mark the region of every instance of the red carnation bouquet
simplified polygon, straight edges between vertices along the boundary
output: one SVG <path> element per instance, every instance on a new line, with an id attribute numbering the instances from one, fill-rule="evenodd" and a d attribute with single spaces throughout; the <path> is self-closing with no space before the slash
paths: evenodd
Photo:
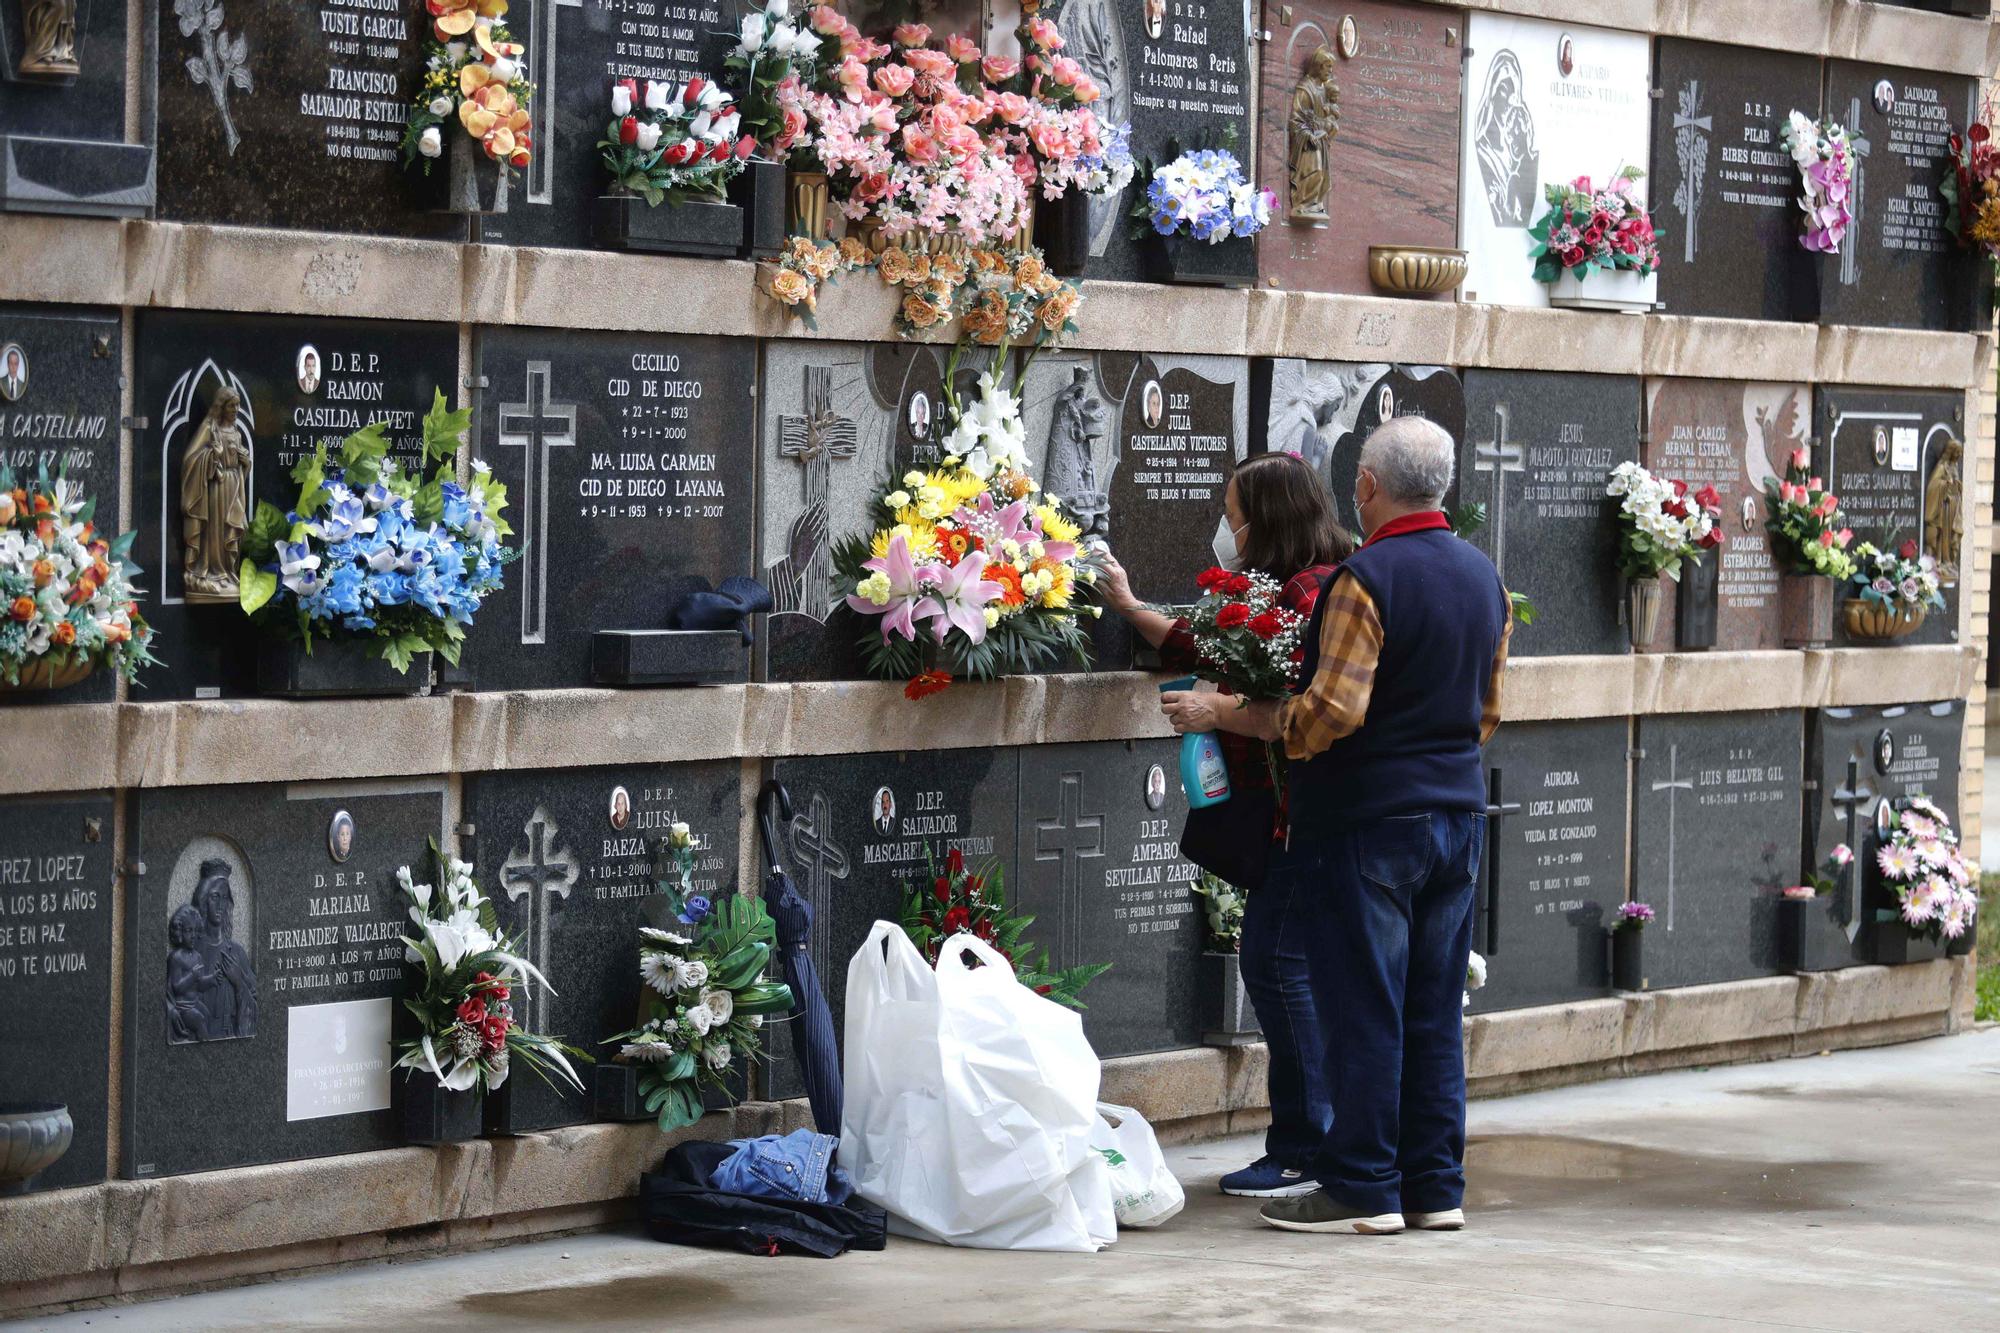
<path id="1" fill-rule="evenodd" d="M 1279 604 L 1283 586 L 1270 576 L 1211 568 L 1197 578 L 1203 595 L 1187 616 L 1202 664 L 1196 674 L 1247 700 L 1281 699 L 1293 689 L 1300 666 L 1306 617 Z"/>
<path id="2" fill-rule="evenodd" d="M 1051 972 L 1046 950 L 1038 951 L 1022 937 L 1035 918 L 1008 912 L 999 862 L 989 863 L 980 874 L 969 869 L 959 848 L 949 849 L 943 867 L 932 866 L 928 884 L 913 882 L 908 891 L 900 924 L 928 962 L 935 967 L 943 941 L 960 932 L 970 932 L 999 952 L 1013 966 L 1017 980 L 1039 994 L 1076 1010 L 1086 1008 L 1078 997 L 1083 988 L 1112 965 L 1091 963 Z"/>

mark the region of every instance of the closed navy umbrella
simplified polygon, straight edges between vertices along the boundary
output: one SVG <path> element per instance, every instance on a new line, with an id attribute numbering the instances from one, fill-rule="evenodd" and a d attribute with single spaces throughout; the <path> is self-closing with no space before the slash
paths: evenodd
<path id="1" fill-rule="evenodd" d="M 774 779 L 765 783 L 759 798 L 760 829 L 767 870 L 763 899 L 774 922 L 785 978 L 794 999 L 793 1049 L 799 1062 L 816 1129 L 823 1134 L 838 1137 L 841 1131 L 843 1085 L 840 1058 L 831 1013 L 807 945 L 814 917 L 813 909 L 784 869 L 779 850 L 778 820 L 790 821 L 793 807 L 787 790 Z"/>

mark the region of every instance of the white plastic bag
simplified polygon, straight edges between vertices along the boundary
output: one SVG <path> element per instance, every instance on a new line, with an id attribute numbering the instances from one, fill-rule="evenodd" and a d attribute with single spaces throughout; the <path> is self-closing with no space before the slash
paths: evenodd
<path id="1" fill-rule="evenodd" d="M 1155 1227 L 1175 1216 L 1185 1205 L 1184 1190 L 1168 1166 L 1151 1127 L 1135 1109 L 1099 1102 L 1097 1125 L 1091 1137 L 1092 1148 L 1108 1165 L 1117 1225 L 1126 1229 Z"/>
<path id="2" fill-rule="evenodd" d="M 1077 1014 L 1022 987 L 1003 957 L 969 933 L 946 940 L 933 972 L 898 925 L 879 920 L 849 966 L 843 1055 L 844 1101 L 839 1162 L 853 1177 L 857 1194 L 885 1208 L 897 1233 L 967 1247 L 1091 1252 L 1116 1239 L 1115 1217 L 1104 1159 L 1091 1149 L 1100 1069 Z M 983 965 L 968 967 L 967 952 Z"/>

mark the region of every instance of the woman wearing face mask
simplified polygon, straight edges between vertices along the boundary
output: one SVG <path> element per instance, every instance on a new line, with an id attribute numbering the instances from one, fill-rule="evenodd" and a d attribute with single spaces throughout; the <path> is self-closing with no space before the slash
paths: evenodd
<path id="1" fill-rule="evenodd" d="M 1264 1158 L 1221 1179 L 1225 1194 L 1269 1198 L 1309 1193 L 1316 1185 L 1308 1170 L 1331 1121 L 1330 1101 L 1316 1053 L 1324 1050 L 1301 949 L 1286 924 L 1293 876 L 1271 874 L 1288 854 L 1283 838 L 1283 813 L 1274 800 L 1266 748 L 1256 740 L 1219 731 L 1233 796 L 1209 811 L 1231 822 L 1231 835 L 1268 842 L 1268 862 L 1262 882 L 1245 883 L 1246 907 L 1241 940 L 1241 973 L 1267 1042 L 1271 1121 Z M 1214 557 L 1223 568 L 1264 574 L 1284 584 L 1280 604 L 1307 618 L 1333 567 L 1353 551 L 1353 541 L 1338 525 L 1326 486 L 1313 468 L 1294 454 L 1266 454 L 1239 465 L 1225 493 L 1225 513 L 1213 540 Z M 1120 563 L 1107 552 L 1100 588 L 1106 604 L 1158 650 L 1168 671 L 1195 672 L 1200 666 L 1190 625 L 1139 602 Z"/>

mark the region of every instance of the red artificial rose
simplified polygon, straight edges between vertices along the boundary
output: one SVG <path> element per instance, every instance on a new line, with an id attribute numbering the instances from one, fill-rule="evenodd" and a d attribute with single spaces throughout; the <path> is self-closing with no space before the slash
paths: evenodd
<path id="1" fill-rule="evenodd" d="M 1712 511 L 1719 510 L 1721 503 L 1721 498 L 1713 484 L 1707 484 L 1695 493 L 1695 499 L 1703 508 Z"/>
<path id="2" fill-rule="evenodd" d="M 1593 248 L 1601 242 L 1605 234 L 1605 229 L 1601 224 L 1594 223 L 1583 230 L 1582 239 L 1585 245 Z"/>
<path id="3" fill-rule="evenodd" d="M 683 97 L 685 104 L 692 107 L 697 103 L 703 90 L 707 86 L 704 80 L 698 76 L 690 79 L 686 87 Z"/>
<path id="4" fill-rule="evenodd" d="M 1231 596 L 1238 596 L 1248 593 L 1251 589 L 1252 585 L 1248 576 L 1240 573 L 1231 573 L 1222 587 L 1222 591 Z"/>
<path id="5" fill-rule="evenodd" d="M 950 894 L 950 884 L 946 877 L 940 876 L 935 879 L 933 890 L 933 894 L 939 904 L 944 905 L 948 903 Z"/>
<path id="6" fill-rule="evenodd" d="M 954 847 L 948 850 L 946 861 L 947 873 L 956 876 L 964 871 L 964 860 L 962 850 Z"/>
<path id="7" fill-rule="evenodd" d="M 1226 570 L 1219 567 L 1212 567 L 1198 575 L 1196 582 L 1198 587 L 1205 591 L 1213 590 L 1225 583 L 1232 577 L 1231 571 Z"/>
<path id="8" fill-rule="evenodd" d="M 1990 132 L 1987 126 L 1981 123 L 1975 122 L 1967 129 L 1967 137 L 1975 144 L 1985 143 L 1990 138 Z"/>
<path id="9" fill-rule="evenodd" d="M 953 906 L 945 915 L 943 919 L 943 929 L 948 933 L 956 933 L 966 929 L 970 921 L 970 912 L 963 906 Z"/>
<path id="10" fill-rule="evenodd" d="M 1913 539 L 1906 539 L 1899 548 L 1899 555 L 1906 560 L 1916 559 L 1918 552 L 1917 542 Z"/>
<path id="11" fill-rule="evenodd" d="M 740 160 L 746 160 L 751 157 L 756 150 L 757 144 L 753 137 L 746 135 L 739 140 L 734 151 L 735 157 Z"/>
<path id="12" fill-rule="evenodd" d="M 730 160 L 734 153 L 733 146 L 725 140 L 717 143 L 709 154 L 711 160 L 719 162 Z"/>
<path id="13" fill-rule="evenodd" d="M 1273 611 L 1268 610 L 1250 619 L 1247 625 L 1251 632 L 1261 639 L 1268 640 L 1276 636 L 1283 628 L 1281 618 Z"/>
<path id="14" fill-rule="evenodd" d="M 983 880 L 978 874 L 967 877 L 966 889 L 969 897 L 976 902 L 979 898 L 983 885 Z"/>
<path id="15" fill-rule="evenodd" d="M 1305 655 L 1305 649 L 1303 645 L 1294 650 L 1291 656 L 1291 661 L 1295 664 L 1303 663 Z"/>
<path id="16" fill-rule="evenodd" d="M 995 928 L 990 920 L 982 919 L 974 926 L 974 933 L 983 941 L 991 942 L 995 936 Z"/>
<path id="17" fill-rule="evenodd" d="M 1583 263 L 1586 256 L 1584 250 L 1580 247 L 1570 247 L 1560 251 L 1559 258 L 1562 265 L 1567 268 L 1576 267 Z"/>
<path id="18" fill-rule="evenodd" d="M 1680 499 L 1665 502 L 1662 506 L 1663 512 L 1677 519 L 1685 519 L 1688 515 L 1687 507 Z"/>
<path id="19" fill-rule="evenodd" d="M 635 143 L 638 137 L 639 123 L 635 115 L 626 115 L 619 124 L 619 137 L 621 144 L 630 145 Z"/>
<path id="20" fill-rule="evenodd" d="M 1033 988 L 1037 995 L 1046 996 L 1052 992 L 1053 988 L 1052 984 L 1042 984 Z"/>
<path id="21" fill-rule="evenodd" d="M 507 1020 L 497 1015 L 490 1015 L 484 1025 L 485 1037 L 489 1044 L 497 1044 L 504 1041 L 508 1028 Z"/>
<path id="22" fill-rule="evenodd" d="M 1720 525 L 1712 528 L 1706 535 L 1699 539 L 1698 545 L 1704 549 L 1712 549 L 1722 544 L 1725 536 Z"/>
<path id="23" fill-rule="evenodd" d="M 478 997 L 465 999 L 458 1007 L 456 1013 L 459 1021 L 475 1026 L 482 1025 L 487 1017 L 485 1005 Z"/>

